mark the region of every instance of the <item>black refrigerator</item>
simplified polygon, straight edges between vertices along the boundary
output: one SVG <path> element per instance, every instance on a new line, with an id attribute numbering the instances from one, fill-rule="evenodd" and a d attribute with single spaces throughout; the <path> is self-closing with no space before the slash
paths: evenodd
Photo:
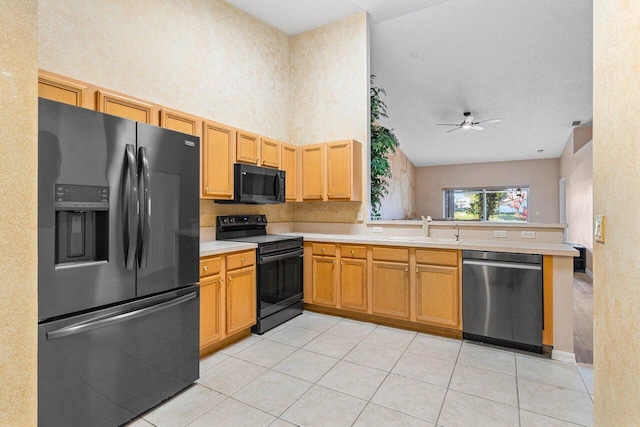
<path id="1" fill-rule="evenodd" d="M 112 426 L 124 423 L 188 386 L 199 377 L 199 138 L 93 111 L 39 98 L 38 175 L 38 420 L 39 426 Z"/>

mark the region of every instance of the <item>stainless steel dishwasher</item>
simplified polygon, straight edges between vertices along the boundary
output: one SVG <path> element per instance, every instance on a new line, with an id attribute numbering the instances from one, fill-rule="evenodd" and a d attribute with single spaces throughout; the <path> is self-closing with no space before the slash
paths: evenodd
<path id="1" fill-rule="evenodd" d="M 542 255 L 472 251 L 464 250 L 463 255 L 463 338 L 542 353 L 543 305 Z"/>

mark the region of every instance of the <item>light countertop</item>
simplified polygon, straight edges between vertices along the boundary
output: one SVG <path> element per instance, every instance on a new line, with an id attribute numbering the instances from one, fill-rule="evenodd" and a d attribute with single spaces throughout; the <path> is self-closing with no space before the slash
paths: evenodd
<path id="1" fill-rule="evenodd" d="M 249 250 L 257 248 L 257 244 L 253 243 L 235 242 L 231 241 L 217 240 L 211 240 L 213 241 L 201 242 L 200 245 L 200 257 L 213 255 L 217 255 L 229 253 L 239 251 L 245 250 Z"/>
<path id="2" fill-rule="evenodd" d="M 453 238 L 428 238 L 420 236 L 388 236 L 354 235 L 307 233 L 288 233 L 288 235 L 303 237 L 305 241 L 309 241 L 333 243 L 350 243 L 371 245 L 398 246 L 450 249 L 524 253 L 572 257 L 580 255 L 578 251 L 569 245 L 557 243 L 548 243 L 515 241 L 462 239 L 456 242 Z"/>
<path id="3" fill-rule="evenodd" d="M 456 225 L 460 227 L 476 227 L 499 228 L 523 228 L 530 229 L 534 228 L 547 229 L 563 229 L 567 228 L 567 224 L 559 223 L 542 223 L 530 222 L 508 221 L 491 221 L 487 222 L 479 221 L 448 221 L 434 220 L 429 222 L 429 225 L 434 227 L 445 226 L 451 226 Z M 368 221 L 366 226 L 378 226 L 382 225 L 387 226 L 411 226 L 422 227 L 422 220 L 381 220 L 379 221 Z"/>

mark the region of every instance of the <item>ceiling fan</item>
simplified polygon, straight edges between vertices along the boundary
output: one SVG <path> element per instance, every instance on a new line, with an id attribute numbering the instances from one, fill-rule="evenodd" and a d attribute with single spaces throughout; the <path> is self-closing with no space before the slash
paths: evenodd
<path id="1" fill-rule="evenodd" d="M 474 121 L 474 117 L 472 116 L 470 112 L 464 112 L 465 120 L 459 124 L 438 124 L 436 125 L 452 126 L 456 127 L 444 133 L 448 133 L 460 129 L 465 129 L 484 130 L 484 127 L 478 125 L 481 123 L 491 123 L 500 122 L 501 120 L 500 118 L 488 119 L 489 120 Z"/>

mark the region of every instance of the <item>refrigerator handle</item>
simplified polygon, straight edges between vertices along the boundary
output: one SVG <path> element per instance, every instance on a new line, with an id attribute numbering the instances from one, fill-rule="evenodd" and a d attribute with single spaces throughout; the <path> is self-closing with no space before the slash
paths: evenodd
<path id="1" fill-rule="evenodd" d="M 123 206 L 123 214 L 124 226 L 123 226 L 125 253 L 125 266 L 127 270 L 133 270 L 135 267 L 135 263 L 138 228 L 138 183 L 135 147 L 130 144 L 126 144 L 126 171 L 125 182 Z"/>
<path id="2" fill-rule="evenodd" d="M 86 332 L 103 327 L 110 326 L 117 323 L 130 320 L 157 312 L 186 302 L 193 299 L 198 295 L 195 291 L 186 295 L 161 303 L 136 310 L 127 312 L 110 317 L 104 318 L 99 318 L 95 320 L 76 324 L 65 327 L 52 331 L 46 333 L 46 340 L 52 340 Z"/>
<path id="3" fill-rule="evenodd" d="M 141 194 L 140 207 L 140 214 L 141 228 L 138 247 L 139 251 L 138 257 L 139 261 L 139 268 L 144 269 L 147 264 L 149 251 L 151 210 L 150 181 L 150 177 L 149 164 L 146 147 L 139 147 L 140 157 L 139 186 Z"/>

